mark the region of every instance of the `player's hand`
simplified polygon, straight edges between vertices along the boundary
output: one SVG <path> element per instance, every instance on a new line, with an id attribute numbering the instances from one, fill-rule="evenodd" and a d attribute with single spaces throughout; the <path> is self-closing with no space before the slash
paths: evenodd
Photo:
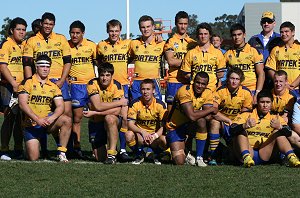
<path id="1" fill-rule="evenodd" d="M 253 96 L 253 105 L 256 105 L 257 103 L 257 94 L 259 93 L 255 93 Z"/>
<path id="2" fill-rule="evenodd" d="M 210 112 L 214 115 L 216 115 L 218 112 L 219 111 L 218 108 L 214 107 L 212 107 L 212 112 Z"/>
<path id="3" fill-rule="evenodd" d="M 45 119 L 47 122 L 48 126 L 52 124 L 56 119 L 54 116 L 48 116 L 50 117 L 46 117 Z"/>
<path id="4" fill-rule="evenodd" d="M 121 104 L 121 106 L 128 106 L 128 99 L 127 99 L 124 97 L 123 97 L 119 100 Z"/>
<path id="5" fill-rule="evenodd" d="M 49 124 L 48 120 L 45 118 L 39 118 L 36 122 L 38 125 L 43 127 L 46 128 Z"/>
<path id="6" fill-rule="evenodd" d="M 63 86 L 64 82 L 62 79 L 60 79 L 56 81 L 55 84 L 60 88 Z"/>
<path id="7" fill-rule="evenodd" d="M 295 86 L 291 84 L 288 84 L 286 85 L 289 90 L 294 90 L 295 88 Z"/>
<path id="8" fill-rule="evenodd" d="M 144 140 L 144 144 L 149 145 L 151 141 L 151 134 L 144 130 L 141 130 L 140 132 L 142 135 Z"/>
<path id="9" fill-rule="evenodd" d="M 89 118 L 93 116 L 94 114 L 95 116 L 95 112 L 93 111 L 83 111 L 83 116 Z"/>
<path id="10" fill-rule="evenodd" d="M 279 115 L 277 115 L 275 119 L 274 117 L 270 122 L 270 126 L 275 129 L 278 130 L 282 128 L 279 118 Z"/>
<path id="11" fill-rule="evenodd" d="M 250 114 L 246 122 L 246 129 L 254 127 L 256 124 L 256 120 L 255 119 L 250 117 Z"/>
<path id="12" fill-rule="evenodd" d="M 18 85 L 15 80 L 13 84 L 12 85 L 14 94 L 15 93 L 19 92 L 18 91 Z"/>
<path id="13" fill-rule="evenodd" d="M 163 38 L 162 37 L 160 34 L 156 34 L 155 36 L 155 40 L 157 44 L 163 42 Z"/>

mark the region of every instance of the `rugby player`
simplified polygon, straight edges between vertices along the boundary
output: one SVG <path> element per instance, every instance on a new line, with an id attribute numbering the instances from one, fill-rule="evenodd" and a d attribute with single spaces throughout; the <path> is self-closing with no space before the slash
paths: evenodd
<path id="1" fill-rule="evenodd" d="M 114 72 L 114 68 L 112 64 L 108 63 L 102 63 L 98 69 L 99 77 L 91 80 L 90 81 L 87 86 L 88 93 L 91 104 L 90 107 L 90 111 L 84 112 L 85 117 L 91 117 L 88 124 L 89 126 L 89 136 L 95 156 L 97 161 L 105 161 L 104 164 L 115 164 L 116 160 L 117 150 L 116 150 L 118 139 L 119 115 L 121 110 L 121 106 L 127 106 L 128 100 L 124 96 L 124 92 L 121 85 L 118 81 L 112 79 Z M 108 138 L 107 155 L 106 154 L 106 145 Z"/>
<path id="2" fill-rule="evenodd" d="M 268 68 L 268 74 L 274 81 L 274 75 L 275 71 L 281 69 L 285 71 L 288 75 L 288 83 L 289 89 L 291 89 L 294 95 L 298 97 L 300 96 L 299 93 L 298 83 L 300 72 L 299 68 L 300 68 L 299 56 L 300 50 L 300 45 L 298 41 L 294 39 L 295 33 L 295 25 L 288 21 L 280 24 L 280 33 L 282 41 L 279 46 L 274 47 L 269 56 L 266 63 L 266 67 Z"/>
<path id="3" fill-rule="evenodd" d="M 47 133 L 55 133 L 59 134 L 60 145 L 57 148 L 59 161 L 64 162 L 68 162 L 65 153 L 67 150 L 66 146 L 71 132 L 71 127 L 72 125 L 71 118 L 63 114 L 64 110 L 64 103 L 61 92 L 58 86 L 50 81 L 48 77 L 52 61 L 47 55 L 41 55 L 36 58 L 35 64 L 36 66 L 36 72 L 33 76 L 22 81 L 18 89 L 19 96 L 18 94 L 20 108 L 25 115 L 22 123 L 24 128 L 23 131 L 27 156 L 30 161 L 34 161 L 39 159 L 39 139 Z"/>
<path id="4" fill-rule="evenodd" d="M 189 135 L 188 132 L 189 131 L 187 127 L 192 124 L 196 125 L 197 130 L 196 133 L 196 165 L 203 167 L 207 166 L 203 160 L 203 153 L 207 137 L 206 118 L 210 115 L 214 115 L 218 113 L 218 109 L 213 106 L 213 95 L 211 90 L 207 88 L 209 80 L 209 76 L 206 72 L 202 71 L 196 74 L 192 85 L 185 85 L 180 88 L 176 94 L 174 103 L 172 108 L 168 116 L 166 127 L 167 131 L 167 136 L 166 136 L 168 144 L 170 147 L 172 157 L 176 165 L 183 165 L 185 162 L 185 151 L 184 153 L 186 135 Z"/>
<path id="5" fill-rule="evenodd" d="M 188 30 L 189 17 L 187 13 L 183 11 L 179 11 L 175 17 L 176 33 L 170 38 L 166 42 L 164 49 L 165 57 L 169 66 L 168 75 L 167 87 L 166 92 L 166 99 L 168 111 L 170 111 L 173 103 L 174 97 L 177 91 L 183 84 L 177 80 L 177 74 L 179 69 L 182 64 L 184 57 L 188 50 L 189 45 L 196 44 L 196 41 L 189 37 L 187 30 Z"/>
<path id="6" fill-rule="evenodd" d="M 233 144 L 236 157 L 243 163 L 245 167 L 250 167 L 255 165 L 264 164 L 276 159 L 279 156 L 278 151 L 282 152 L 287 157 L 290 167 L 300 167 L 300 162 L 293 150 L 287 138 L 291 135 L 291 131 L 286 122 L 278 115 L 271 115 L 270 112 L 272 105 L 273 97 L 271 91 L 266 90 L 257 94 L 257 107 L 251 112 L 245 112 L 237 116 L 233 122 L 230 131 L 233 136 Z"/>
<path id="7" fill-rule="evenodd" d="M 46 12 L 42 15 L 41 22 L 42 27 L 39 32 L 34 36 L 28 39 L 24 49 L 23 56 L 23 62 L 25 77 L 27 78 L 32 76 L 31 66 L 34 65 L 34 62 L 37 57 L 42 54 L 47 54 L 51 58 L 52 62 L 52 67 L 51 71 L 49 75 L 49 79 L 57 85 L 62 91 L 63 96 L 65 103 L 65 114 L 70 117 L 72 113 L 71 102 L 71 98 L 69 92 L 67 80 L 71 66 L 71 56 L 70 47 L 67 40 L 64 35 L 54 33 L 53 29 L 55 25 L 55 17 L 52 13 Z"/>
<path id="8" fill-rule="evenodd" d="M 251 110 L 252 108 L 252 98 L 251 91 L 247 88 L 241 85 L 245 78 L 243 71 L 239 67 L 234 67 L 228 70 L 227 77 L 227 81 L 226 85 L 219 87 L 214 94 L 214 107 L 219 109 L 218 116 L 222 116 L 223 120 L 227 120 L 227 123 L 218 121 L 216 118 L 213 118 L 210 123 L 210 131 L 209 138 L 210 142 L 209 151 L 210 158 L 209 165 L 217 165 L 215 158 L 215 151 L 218 146 L 220 138 L 220 129 L 222 129 L 222 135 L 226 142 L 227 146 L 230 146 L 232 142 L 230 141 L 232 140 L 230 135 L 229 130 L 232 121 L 239 113 Z"/>
<path id="9" fill-rule="evenodd" d="M 212 35 L 212 30 L 211 26 L 207 23 L 202 23 L 197 26 L 196 30 L 198 41 L 198 45 L 193 49 L 187 52 L 186 57 L 185 55 L 184 61 L 181 67 L 182 72 L 183 71 L 185 79 L 189 82 L 193 83 L 193 80 L 198 72 L 201 71 L 207 72 L 210 80 L 208 86 L 212 91 L 215 91 L 217 87 L 218 79 L 222 78 L 224 73 L 222 69 L 226 67 L 224 58 L 222 52 L 214 47 L 210 42 L 210 39 Z"/>
<path id="10" fill-rule="evenodd" d="M 245 79 L 241 84 L 251 90 L 253 97 L 253 103 L 256 104 L 256 97 L 258 93 L 262 90 L 265 78 L 263 59 L 262 54 L 254 48 L 249 45 L 250 44 L 245 43 L 245 37 L 246 35 L 244 26 L 240 24 L 233 24 L 230 29 L 230 33 L 234 44 L 232 49 L 230 49 L 224 54 L 226 61 L 227 67 L 239 67 L 244 73 Z"/>
<path id="11" fill-rule="evenodd" d="M 22 144 L 23 140 L 20 125 L 21 118 L 20 117 L 20 112 L 16 105 L 12 110 L 12 102 L 10 106 L 11 99 L 16 97 L 16 93 L 19 85 L 24 77 L 22 62 L 22 53 L 24 46 L 23 40 L 26 34 L 26 30 L 27 24 L 25 20 L 18 17 L 13 19 L 10 23 L 9 28 L 9 35 L 6 40 L 1 43 L 0 48 L 0 71 L 1 75 L 0 88 L 0 95 L 1 103 L 4 109 L 4 120 L 2 124 L 1 131 L 1 159 L 5 160 L 9 160 L 11 159 L 8 154 L 9 148 L 9 142 L 13 131 L 13 133 L 15 146 L 14 149 L 16 157 L 21 157 L 23 154 L 23 148 Z"/>
<path id="12" fill-rule="evenodd" d="M 222 45 L 223 40 L 220 35 L 216 34 L 213 34 L 211 38 L 211 44 L 217 49 L 221 50 L 222 54 L 225 54 L 226 52 L 226 50 L 221 48 L 221 43 Z M 226 68 L 222 71 L 224 71 L 223 77 L 220 80 L 222 85 L 226 85 L 226 78 L 227 74 L 227 70 Z"/>
<path id="13" fill-rule="evenodd" d="M 160 71 L 160 67 L 161 59 L 163 52 L 165 41 L 160 42 L 156 42 L 157 40 L 154 34 L 154 21 L 152 17 L 145 15 L 140 18 L 138 22 L 140 31 L 142 35 L 141 37 L 131 41 L 130 50 L 130 56 L 134 58 L 135 64 L 134 70 L 135 74 L 131 88 L 130 94 L 131 92 L 132 99 L 136 99 L 142 95 L 140 91 L 140 85 L 142 81 L 147 78 L 153 79 L 155 82 L 155 98 L 162 99 L 159 87 Z"/>
<path id="14" fill-rule="evenodd" d="M 99 42 L 97 46 L 97 53 L 98 57 L 97 59 L 99 63 L 108 62 L 113 64 L 115 72 L 114 71 L 113 79 L 114 79 L 121 83 L 124 91 L 124 96 L 128 99 L 129 86 L 128 73 L 128 63 L 132 61 L 129 56 L 130 40 L 121 40 L 120 36 L 122 28 L 122 24 L 116 19 L 109 20 L 106 25 L 106 29 L 109 37 L 105 40 Z M 133 159 L 127 154 L 126 149 L 126 141 L 125 134 L 128 130 L 127 123 L 127 118 L 128 106 L 126 106 L 121 109 L 122 122 L 122 126 L 119 132 L 120 146 L 120 153 L 119 157 L 120 161 L 124 161 L 125 162 Z"/>
<path id="15" fill-rule="evenodd" d="M 155 89 L 155 85 L 152 79 L 144 79 L 140 85 L 142 96 L 132 101 L 128 113 L 128 124 L 129 130 L 126 134 L 127 143 L 130 147 L 136 154 L 136 158 L 133 164 L 140 164 L 144 161 L 144 157 L 142 153 L 139 149 L 144 146 L 153 148 L 154 154 L 153 159 L 155 164 L 161 164 L 157 157 L 161 152 L 167 148 L 166 143 L 165 135 L 163 133 L 163 127 L 162 123 L 167 112 L 164 102 L 154 97 Z"/>

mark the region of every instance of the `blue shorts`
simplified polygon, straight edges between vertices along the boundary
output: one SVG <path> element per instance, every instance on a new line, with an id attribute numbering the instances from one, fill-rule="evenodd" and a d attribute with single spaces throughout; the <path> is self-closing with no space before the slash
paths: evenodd
<path id="1" fill-rule="evenodd" d="M 259 155 L 259 150 L 253 150 L 254 153 L 253 158 L 253 159 L 255 163 L 255 165 L 261 165 L 267 163 L 267 162 L 261 159 Z"/>
<path id="2" fill-rule="evenodd" d="M 298 101 L 300 98 L 300 96 L 299 89 L 293 89 L 295 90 L 291 90 L 291 94 L 295 97 L 296 97 Z"/>
<path id="3" fill-rule="evenodd" d="M 70 87 L 71 96 L 72 100 L 72 107 L 77 108 L 85 106 L 88 103 L 89 99 L 87 89 L 87 85 L 85 84 L 71 84 Z"/>
<path id="4" fill-rule="evenodd" d="M 178 142 L 182 142 L 186 140 L 186 137 L 188 129 L 186 124 L 184 125 L 183 125 L 172 131 L 170 131 L 167 133 L 166 138 L 168 145 L 172 144 L 170 143 Z"/>
<path id="5" fill-rule="evenodd" d="M 0 84 L 0 100 L 1 100 L 0 104 L 4 107 L 8 107 L 11 99 L 11 97 L 13 93 L 13 86 L 12 88 L 11 84 Z"/>
<path id="6" fill-rule="evenodd" d="M 142 81 L 143 80 L 134 80 L 131 86 L 131 92 L 130 90 L 131 96 L 131 100 L 133 100 L 142 96 L 140 89 L 140 85 Z M 155 80 L 153 80 L 153 81 L 155 85 L 155 92 L 154 97 L 158 99 L 162 100 L 162 98 L 159 87 L 158 82 Z"/>
<path id="7" fill-rule="evenodd" d="M 89 141 L 92 145 L 93 149 L 96 149 L 107 144 L 107 133 L 104 126 L 104 122 L 96 122 L 98 123 L 92 122 L 88 122 L 89 137 Z"/>
<path id="8" fill-rule="evenodd" d="M 124 96 L 127 100 L 129 97 L 129 86 L 127 83 L 126 85 L 122 85 L 124 92 Z"/>
<path id="9" fill-rule="evenodd" d="M 226 142 L 227 146 L 232 140 L 232 137 L 230 133 L 230 126 L 224 123 L 222 123 L 222 127 L 223 125 L 221 132 L 223 137 Z"/>
<path id="10" fill-rule="evenodd" d="M 63 84 L 64 85 L 60 88 L 61 90 L 64 101 L 71 101 L 71 96 L 69 86 L 66 80 Z M 60 79 L 54 78 L 53 78 L 49 80 L 54 83 Z"/>
<path id="11" fill-rule="evenodd" d="M 166 102 L 169 103 L 173 103 L 173 102 L 175 95 L 176 94 L 178 89 L 184 85 L 181 83 L 172 83 L 168 82 L 167 84 L 166 93 Z"/>
<path id="12" fill-rule="evenodd" d="M 38 125 L 33 127 L 28 127 L 24 128 L 23 134 L 25 142 L 26 141 L 28 141 L 33 139 L 37 139 L 39 140 L 45 137 L 46 135 L 47 137 L 47 129 Z"/>

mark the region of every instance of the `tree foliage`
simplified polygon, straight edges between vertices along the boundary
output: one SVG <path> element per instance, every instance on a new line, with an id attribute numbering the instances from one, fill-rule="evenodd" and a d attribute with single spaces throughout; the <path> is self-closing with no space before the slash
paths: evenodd
<path id="1" fill-rule="evenodd" d="M 214 34 L 218 34 L 220 36 L 224 39 L 230 39 L 230 27 L 234 24 L 238 22 L 237 20 L 238 16 L 236 15 L 232 15 L 222 14 L 224 15 L 215 18 L 215 22 L 213 23 L 209 23 L 212 27 Z"/>
<path id="2" fill-rule="evenodd" d="M 195 14 L 191 14 L 193 15 L 189 15 L 189 22 L 188 33 L 191 37 L 195 39 L 196 31 L 195 33 L 198 23 L 199 25 L 198 16 Z M 173 36 L 176 32 L 176 26 L 172 28 L 172 33 L 168 34 L 169 37 Z"/>
<path id="3" fill-rule="evenodd" d="M 9 25 L 12 20 L 13 19 L 11 19 L 8 17 L 7 17 L 3 19 L 3 23 L 4 22 L 2 26 L 1 27 L 0 36 L 1 42 L 5 40 L 7 38 L 9 29 Z"/>
<path id="4" fill-rule="evenodd" d="M 127 35 L 127 33 L 122 34 L 120 35 L 121 39 L 125 40 Z M 129 38 L 132 39 L 134 38 L 134 36 L 131 32 Z"/>

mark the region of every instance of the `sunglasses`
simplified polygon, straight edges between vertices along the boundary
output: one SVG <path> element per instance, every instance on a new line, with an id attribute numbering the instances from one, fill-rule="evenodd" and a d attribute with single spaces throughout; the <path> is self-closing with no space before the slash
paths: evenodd
<path id="1" fill-rule="evenodd" d="M 261 24 L 265 24 L 266 23 L 271 24 L 275 21 L 274 20 L 268 19 L 262 19 L 261 22 Z"/>

